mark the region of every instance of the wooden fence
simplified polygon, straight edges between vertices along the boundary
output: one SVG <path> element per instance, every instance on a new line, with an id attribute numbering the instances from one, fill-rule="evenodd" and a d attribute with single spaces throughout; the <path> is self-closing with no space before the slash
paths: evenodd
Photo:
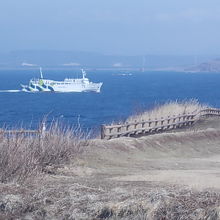
<path id="1" fill-rule="evenodd" d="M 153 134 L 174 129 L 185 127 L 189 126 L 193 124 L 199 119 L 203 117 L 216 116 L 220 116 L 220 109 L 208 108 L 209 109 L 204 109 L 198 112 L 174 116 L 168 116 L 167 118 L 163 118 L 151 120 L 151 119 L 144 121 L 135 121 L 130 123 L 126 122 L 122 124 L 104 125 L 101 126 L 101 139 L 109 139 L 123 137 L 135 137 L 145 135 Z M 38 135 L 43 136 L 46 132 L 46 126 L 44 121 L 40 126 L 38 130 L 6 130 L 0 129 L 0 134 L 11 136 L 9 135 Z"/>
<path id="2" fill-rule="evenodd" d="M 139 136 L 152 134 L 170 130 L 189 126 L 193 124 L 199 119 L 202 117 L 216 116 L 220 116 L 220 109 L 208 108 L 209 109 L 204 109 L 198 112 L 174 116 L 170 116 L 166 118 L 163 118 L 151 120 L 151 119 L 144 121 L 135 121 L 130 123 L 126 122 L 122 124 L 106 125 L 102 125 L 101 128 L 101 139 L 109 139 L 123 137 L 135 137 Z"/>
<path id="3" fill-rule="evenodd" d="M 44 135 L 46 131 L 46 124 L 43 122 L 40 126 L 38 130 L 26 130 L 22 129 L 18 130 L 14 130 L 0 129 L 0 134 L 5 135 L 11 136 L 12 135 Z"/>

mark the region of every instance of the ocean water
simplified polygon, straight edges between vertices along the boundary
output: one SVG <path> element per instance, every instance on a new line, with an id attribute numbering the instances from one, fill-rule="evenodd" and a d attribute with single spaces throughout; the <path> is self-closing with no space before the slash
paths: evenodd
<path id="1" fill-rule="evenodd" d="M 102 71 L 88 71 L 87 77 L 94 82 L 103 82 L 103 86 L 100 93 L 34 93 L 12 92 L 4 92 L 1 90 L 20 90 L 20 84 L 27 84 L 31 78 L 39 76 L 39 70 L 0 70 L 0 126 L 15 127 L 19 126 L 36 128 L 41 120 L 46 116 L 48 124 L 54 120 L 58 120 L 70 126 L 75 126 L 79 122 L 84 129 L 93 129 L 98 131 L 101 124 L 107 123 L 124 119 L 130 115 L 153 107 L 153 106 L 173 100 L 185 100 L 193 98 L 198 100 L 203 103 L 206 103 L 214 107 L 220 107 L 220 74 L 212 73 L 190 73 L 168 72 L 144 72 Z M 57 80 L 62 80 L 66 77 L 81 77 L 81 74 L 70 70 L 44 70 L 44 77 Z"/>

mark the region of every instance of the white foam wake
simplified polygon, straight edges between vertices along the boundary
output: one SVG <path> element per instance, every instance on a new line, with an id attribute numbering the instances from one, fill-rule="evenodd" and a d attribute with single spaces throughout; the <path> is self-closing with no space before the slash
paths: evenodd
<path id="1" fill-rule="evenodd" d="M 8 93 L 13 93 L 22 92 L 22 90 L 0 90 L 1 93 L 5 93 L 3 92 Z"/>

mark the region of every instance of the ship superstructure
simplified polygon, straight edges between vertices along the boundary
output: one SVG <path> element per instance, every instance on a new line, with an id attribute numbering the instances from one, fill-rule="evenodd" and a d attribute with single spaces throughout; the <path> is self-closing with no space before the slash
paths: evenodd
<path id="1" fill-rule="evenodd" d="M 22 87 L 22 91 L 27 92 L 100 92 L 101 87 L 103 83 L 96 83 L 90 82 L 88 78 L 86 78 L 86 73 L 83 69 L 82 72 L 82 78 L 74 78 L 76 79 L 70 78 L 65 78 L 64 81 L 58 81 L 46 79 L 43 78 L 43 74 L 41 69 L 40 68 L 40 73 L 41 77 L 38 79 L 31 79 L 29 83 L 29 85 L 21 85 Z"/>

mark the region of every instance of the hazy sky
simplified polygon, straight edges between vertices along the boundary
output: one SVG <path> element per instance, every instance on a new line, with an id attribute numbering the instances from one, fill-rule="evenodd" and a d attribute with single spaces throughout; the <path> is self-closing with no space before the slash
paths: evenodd
<path id="1" fill-rule="evenodd" d="M 107 54 L 126 54 L 130 55 L 135 54 L 220 54 L 220 0 L 0 0 L 0 52 L 21 49 L 42 49 L 65 50 L 90 51 L 99 52 Z"/>

